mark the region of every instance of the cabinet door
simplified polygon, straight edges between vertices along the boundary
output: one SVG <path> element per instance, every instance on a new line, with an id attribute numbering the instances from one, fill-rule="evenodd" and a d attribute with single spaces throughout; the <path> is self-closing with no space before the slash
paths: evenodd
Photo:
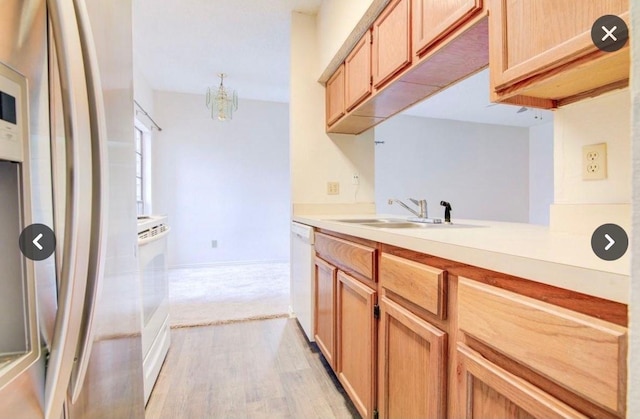
<path id="1" fill-rule="evenodd" d="M 374 86 L 378 88 L 387 81 L 399 71 L 411 62 L 410 33 L 410 4 L 409 0 L 392 0 L 383 12 L 373 24 L 373 78 Z"/>
<path id="2" fill-rule="evenodd" d="M 373 418 L 373 409 L 375 405 L 375 343 L 376 335 L 374 313 L 373 313 L 376 297 L 376 292 L 343 272 L 339 271 L 337 277 L 337 375 L 354 404 L 363 418 Z"/>
<path id="3" fill-rule="evenodd" d="M 380 382 L 379 409 L 382 418 L 445 418 L 446 395 L 445 380 L 446 370 L 446 334 L 398 304 L 383 296 L 380 301 L 381 319 L 381 328 L 379 344 L 380 356 L 379 378 Z"/>
<path id="4" fill-rule="evenodd" d="M 591 39 L 591 28 L 596 19 L 607 14 L 619 15 L 624 18 L 629 8 L 628 0 L 601 0 L 595 1 L 573 0 L 523 0 L 517 1 L 493 0 L 491 4 L 490 23 L 490 36 L 492 84 L 497 91 L 515 82 L 561 65 L 590 53 L 598 51 Z"/>
<path id="5" fill-rule="evenodd" d="M 363 37 L 358 43 L 347 57 L 345 61 L 345 79 L 346 87 L 345 98 L 347 111 L 350 110 L 371 94 L 372 90 L 371 85 L 371 31 L 367 31 Z"/>
<path id="6" fill-rule="evenodd" d="M 327 125 L 329 126 L 336 122 L 341 117 L 345 114 L 345 88 L 344 65 L 343 63 L 326 83 L 326 115 Z"/>
<path id="7" fill-rule="evenodd" d="M 458 27 L 463 24 L 465 20 L 476 12 L 482 9 L 482 0 L 413 0 L 412 20 L 413 42 L 413 50 L 415 54 L 419 55 L 433 43 Z"/>
<path id="8" fill-rule="evenodd" d="M 330 365 L 335 369 L 335 310 L 336 268 L 320 259 L 316 258 L 315 263 L 314 288 L 315 295 L 314 308 L 314 333 L 315 341 Z"/>
<path id="9" fill-rule="evenodd" d="M 465 419 L 495 419 L 512 418 L 523 419 L 538 418 L 542 419 L 565 418 L 586 418 L 588 417 L 570 407 L 528 382 L 512 374 L 489 361 L 473 350 L 459 343 L 457 349 L 457 354 L 461 375 L 460 398 L 461 402 L 460 411 Z"/>

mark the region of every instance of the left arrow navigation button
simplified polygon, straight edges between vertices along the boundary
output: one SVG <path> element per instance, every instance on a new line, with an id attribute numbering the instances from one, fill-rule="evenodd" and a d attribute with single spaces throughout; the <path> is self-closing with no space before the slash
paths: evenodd
<path id="1" fill-rule="evenodd" d="M 46 259 L 51 256 L 55 250 L 56 244 L 56 240 L 54 232 L 47 226 L 43 224 L 32 224 L 25 228 L 20 235 L 19 240 L 19 247 L 24 256 L 35 261 L 40 261 Z"/>
<path id="2" fill-rule="evenodd" d="M 33 243 L 40 251 L 43 250 L 43 246 L 39 243 L 39 241 L 43 236 L 43 234 L 41 232 L 40 235 L 39 233 L 33 241 L 32 241 Z"/>

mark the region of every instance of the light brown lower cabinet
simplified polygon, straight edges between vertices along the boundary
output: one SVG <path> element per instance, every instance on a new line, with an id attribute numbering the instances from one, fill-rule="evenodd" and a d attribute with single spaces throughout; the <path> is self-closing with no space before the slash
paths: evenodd
<path id="1" fill-rule="evenodd" d="M 335 293 L 336 287 L 336 275 L 337 269 L 323 260 L 315 257 L 315 264 L 314 287 L 315 294 L 314 309 L 314 335 L 316 343 L 324 355 L 328 363 L 335 369 L 335 311 L 336 297 Z"/>
<path id="2" fill-rule="evenodd" d="M 576 418 L 592 417 L 618 419 L 625 417 L 627 340 L 625 306 L 557 289 L 551 295 L 547 286 L 437 258 L 358 239 L 317 232 L 314 287 L 316 296 L 314 333 L 317 344 L 362 417 L 368 419 L 451 418 L 483 419 Z M 489 277 L 503 288 L 482 281 Z M 584 299 L 591 301 L 586 310 Z M 470 277 L 460 276 L 456 270 Z"/>
<path id="3" fill-rule="evenodd" d="M 337 359 L 336 374 L 357 409 L 363 418 L 373 418 L 376 399 L 375 375 L 376 355 L 376 321 L 374 317 L 374 307 L 376 303 L 376 291 L 370 288 L 342 271 L 337 272 Z"/>
<path id="4" fill-rule="evenodd" d="M 465 419 L 503 419 L 507 418 L 522 419 L 537 418 L 541 419 L 570 418 L 588 418 L 586 416 L 548 394 L 527 381 L 512 374 L 486 359 L 481 354 L 458 342 L 457 355 L 462 376 L 461 385 L 459 389 L 461 402 L 460 411 Z"/>
<path id="5" fill-rule="evenodd" d="M 446 393 L 445 380 L 447 368 L 446 360 L 447 340 L 446 333 L 427 322 L 402 306 L 383 295 L 380 302 L 379 377 L 379 392 L 378 409 L 380 418 L 444 418 L 446 409 Z"/>

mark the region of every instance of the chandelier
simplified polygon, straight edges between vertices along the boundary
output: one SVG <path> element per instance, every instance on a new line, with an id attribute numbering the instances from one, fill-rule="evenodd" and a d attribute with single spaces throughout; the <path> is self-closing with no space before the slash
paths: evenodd
<path id="1" fill-rule="evenodd" d="M 206 95 L 206 107 L 211 110 L 211 118 L 223 121 L 232 119 L 233 113 L 238 107 L 238 103 L 237 92 L 234 90 L 229 90 L 224 87 L 223 80 L 226 75 L 222 73 L 218 74 L 220 78 L 220 83 L 218 87 L 208 87 Z"/>

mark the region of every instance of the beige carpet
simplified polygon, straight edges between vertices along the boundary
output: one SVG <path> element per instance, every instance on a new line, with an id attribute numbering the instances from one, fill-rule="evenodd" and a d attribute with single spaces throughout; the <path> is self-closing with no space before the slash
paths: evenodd
<path id="1" fill-rule="evenodd" d="M 172 328 L 211 325 L 258 319 L 285 317 L 289 316 L 289 303 L 290 274 L 288 263 L 265 263 L 259 264 L 226 265 L 198 268 L 169 269 L 170 323 Z"/>

